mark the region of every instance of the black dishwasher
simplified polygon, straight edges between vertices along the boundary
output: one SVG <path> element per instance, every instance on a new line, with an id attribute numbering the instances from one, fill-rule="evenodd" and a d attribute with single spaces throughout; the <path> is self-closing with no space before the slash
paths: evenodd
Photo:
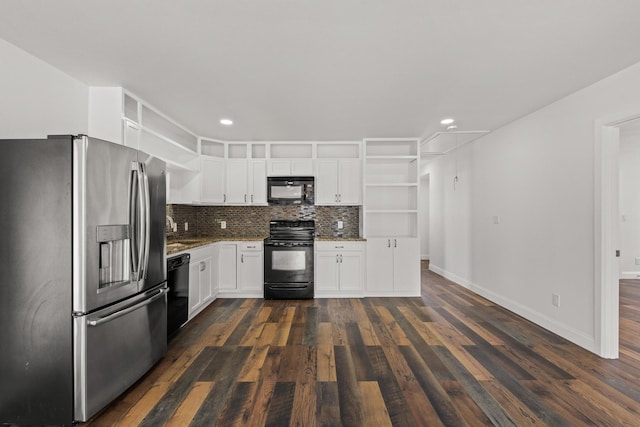
<path id="1" fill-rule="evenodd" d="M 167 284 L 169 288 L 168 296 L 167 319 L 167 336 L 169 340 L 176 334 L 180 327 L 186 323 L 188 319 L 189 301 L 189 272 L 190 254 L 184 253 L 167 259 Z"/>

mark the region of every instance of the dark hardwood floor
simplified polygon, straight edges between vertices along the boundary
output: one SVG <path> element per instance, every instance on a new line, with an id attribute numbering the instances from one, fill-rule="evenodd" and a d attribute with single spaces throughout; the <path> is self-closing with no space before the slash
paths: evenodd
<path id="1" fill-rule="evenodd" d="M 640 426 L 640 284 L 621 282 L 621 354 L 619 360 L 603 360 L 427 270 L 425 262 L 422 271 L 422 298 L 319 299 L 308 301 L 266 301 L 259 299 L 219 299 L 186 326 L 170 344 L 167 356 L 146 376 L 87 425 L 94 426 L 207 426 L 388 426 L 565 425 Z"/>

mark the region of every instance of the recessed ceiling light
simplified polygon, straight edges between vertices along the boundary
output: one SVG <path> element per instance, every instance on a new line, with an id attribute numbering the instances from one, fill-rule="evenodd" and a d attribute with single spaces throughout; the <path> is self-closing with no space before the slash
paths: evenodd
<path id="1" fill-rule="evenodd" d="M 458 126 L 456 125 L 450 125 L 445 129 L 450 130 L 454 130 L 458 128 Z"/>
<path id="2" fill-rule="evenodd" d="M 442 120 L 441 119 L 441 124 L 446 125 L 452 124 L 454 121 L 454 119 L 450 118 L 446 118 Z"/>
<path id="3" fill-rule="evenodd" d="M 229 126 L 233 124 L 233 121 L 230 119 L 224 118 L 219 120 L 222 125 Z"/>

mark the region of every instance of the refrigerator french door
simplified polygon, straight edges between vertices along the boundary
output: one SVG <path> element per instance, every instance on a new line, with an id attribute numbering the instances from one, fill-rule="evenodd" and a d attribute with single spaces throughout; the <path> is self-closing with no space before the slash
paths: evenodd
<path id="1" fill-rule="evenodd" d="M 0 363 L 0 424 L 70 425 L 75 421 L 86 421 L 137 380 L 166 353 L 166 327 L 165 188 L 164 163 L 137 150 L 84 136 L 51 136 L 42 140 L 0 140 L 0 178 L 4 185 L 4 200 L 0 207 L 0 222 L 10 224 L 0 251 L 3 274 L 0 278 L 0 340 L 3 344 Z"/>

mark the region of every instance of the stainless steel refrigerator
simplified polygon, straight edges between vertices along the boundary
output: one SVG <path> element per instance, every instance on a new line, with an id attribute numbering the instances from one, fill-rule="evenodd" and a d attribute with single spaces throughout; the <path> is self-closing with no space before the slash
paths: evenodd
<path id="1" fill-rule="evenodd" d="M 149 155 L 123 146 L 83 136 L 51 136 L 38 140 L 0 140 L 0 178 L 2 198 L 0 205 L 1 246 L 0 253 L 0 424 L 37 425 L 71 425 L 73 421 L 86 421 L 144 375 L 166 352 L 165 163 Z"/>

